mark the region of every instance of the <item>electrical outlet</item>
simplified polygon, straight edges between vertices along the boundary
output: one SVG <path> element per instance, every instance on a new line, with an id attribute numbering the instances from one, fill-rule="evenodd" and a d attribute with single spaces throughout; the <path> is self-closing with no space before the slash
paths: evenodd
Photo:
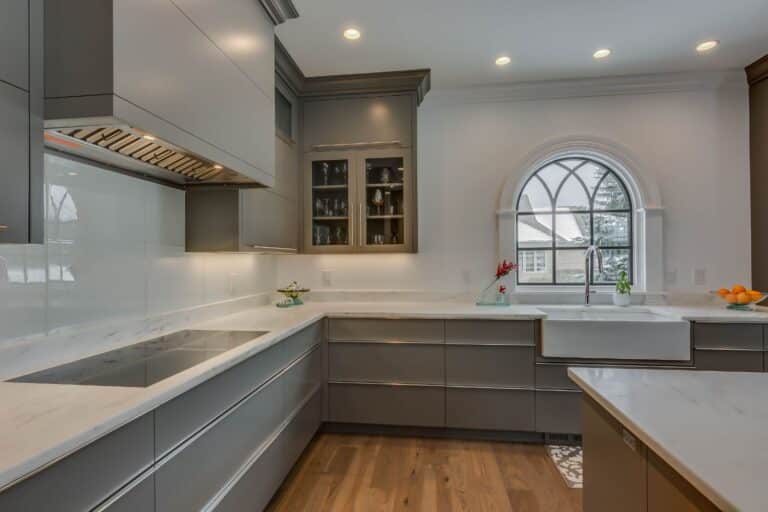
<path id="1" fill-rule="evenodd" d="M 693 271 L 693 282 L 695 286 L 704 286 L 707 284 L 707 280 L 706 269 L 700 268 L 695 268 Z"/>
<path id="2" fill-rule="evenodd" d="M 331 270 L 321 270 L 321 280 L 322 284 L 324 287 L 328 287 L 332 286 L 333 280 L 333 271 Z"/>

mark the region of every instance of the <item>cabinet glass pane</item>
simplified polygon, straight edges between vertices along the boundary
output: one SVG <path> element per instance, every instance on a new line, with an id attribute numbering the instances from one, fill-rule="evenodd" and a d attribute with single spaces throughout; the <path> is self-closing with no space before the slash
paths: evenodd
<path id="1" fill-rule="evenodd" d="M 312 242 L 313 246 L 350 245 L 349 201 L 349 160 L 320 160 L 312 162 Z"/>
<path id="2" fill-rule="evenodd" d="M 405 178 L 404 159 L 399 156 L 389 158 L 365 158 L 365 203 L 364 207 L 365 223 L 365 237 L 364 244 L 369 245 L 400 245 L 404 243 L 405 187 Z"/>

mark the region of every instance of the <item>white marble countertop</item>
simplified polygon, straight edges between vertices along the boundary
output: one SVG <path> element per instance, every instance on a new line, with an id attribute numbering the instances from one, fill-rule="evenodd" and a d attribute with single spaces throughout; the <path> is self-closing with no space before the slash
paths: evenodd
<path id="1" fill-rule="evenodd" d="M 75 451 L 253 355 L 269 347 L 323 317 L 416 318 L 439 319 L 538 319 L 547 316 L 534 305 L 514 305 L 507 307 L 479 307 L 468 302 L 314 302 L 298 308 L 279 309 L 270 304 L 200 323 L 191 321 L 182 325 L 169 326 L 167 332 L 188 328 L 244 330 L 265 330 L 269 333 L 146 388 L 133 388 L 0 382 L 0 471 L 0 489 Z M 768 322 L 768 312 L 735 312 L 713 307 L 681 308 L 653 306 L 640 307 L 677 318 L 701 321 Z M 136 336 L 134 343 L 158 336 L 165 332 L 151 331 L 151 335 Z M 94 346 L 91 355 L 111 349 Z M 136 332 L 149 332 L 138 326 Z"/>
<path id="2" fill-rule="evenodd" d="M 718 507 L 725 511 L 764 511 L 768 502 L 768 487 L 762 484 L 768 463 L 768 373 L 707 372 L 676 370 L 645 370 L 598 368 L 569 368 L 569 375 L 582 389 Z"/>

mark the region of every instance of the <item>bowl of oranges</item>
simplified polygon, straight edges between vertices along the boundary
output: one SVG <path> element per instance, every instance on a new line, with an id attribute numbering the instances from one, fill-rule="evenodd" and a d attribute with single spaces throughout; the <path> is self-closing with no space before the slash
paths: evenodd
<path id="1" fill-rule="evenodd" d="M 717 291 L 713 293 L 719 296 L 722 300 L 726 302 L 728 309 L 745 310 L 753 310 L 755 305 L 766 299 L 766 294 L 759 291 L 748 289 L 744 285 L 737 284 L 729 288 L 721 288 Z"/>

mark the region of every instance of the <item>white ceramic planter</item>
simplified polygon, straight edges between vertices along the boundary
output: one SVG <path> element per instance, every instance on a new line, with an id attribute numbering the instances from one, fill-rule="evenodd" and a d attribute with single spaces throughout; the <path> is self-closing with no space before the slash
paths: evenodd
<path id="1" fill-rule="evenodd" d="M 614 305 L 624 307 L 628 307 L 631 303 L 631 294 L 621 294 L 615 291 L 613 293 L 613 301 Z"/>

